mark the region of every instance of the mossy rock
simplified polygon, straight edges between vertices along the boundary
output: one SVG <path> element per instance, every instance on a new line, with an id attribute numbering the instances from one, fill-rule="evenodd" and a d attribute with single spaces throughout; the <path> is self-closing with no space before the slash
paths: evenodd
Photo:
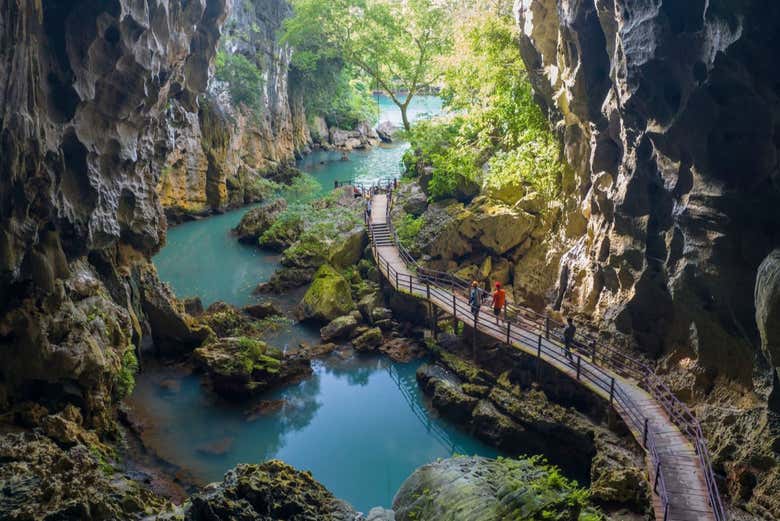
<path id="1" fill-rule="evenodd" d="M 349 233 L 346 233 L 337 240 L 330 248 L 330 254 L 329 261 L 334 267 L 343 268 L 357 264 L 363 255 L 363 251 L 369 241 L 365 230 L 361 227 Z"/>
<path id="2" fill-rule="evenodd" d="M 352 298 L 350 285 L 344 277 L 330 265 L 324 264 L 316 272 L 311 285 L 305 294 L 299 306 L 299 316 L 305 320 L 317 320 L 323 322 L 328 322 L 340 316 L 346 315 L 356 307 Z"/>
<path id="3" fill-rule="evenodd" d="M 482 386 L 490 386 L 495 383 L 495 379 L 493 375 L 483 369 L 472 363 L 440 348 L 434 346 L 433 351 L 441 362 L 465 382 Z"/>
<path id="4" fill-rule="evenodd" d="M 230 337 L 217 340 L 195 350 L 194 359 L 197 365 L 206 373 L 214 391 L 226 398 L 235 399 L 242 399 L 295 377 L 303 376 L 311 372 L 309 363 L 304 360 L 283 359 L 281 351 L 268 345 L 264 342 L 246 337 Z"/>
<path id="5" fill-rule="evenodd" d="M 227 472 L 222 482 L 194 495 L 185 506 L 185 520 L 190 521 L 210 521 L 214 519 L 252 519 L 298 521 L 323 520 L 344 520 L 357 518 L 357 514 L 352 507 L 343 501 L 336 498 L 307 471 L 299 471 L 279 460 L 270 460 L 258 465 L 242 464 Z"/>
<path id="6" fill-rule="evenodd" d="M 355 348 L 359 351 L 369 351 L 378 348 L 382 341 L 382 331 L 378 326 L 373 328 L 369 329 L 354 339 L 352 342 Z"/>
<path id="7" fill-rule="evenodd" d="M 545 465 L 539 458 L 499 459 L 457 456 L 419 467 L 402 485 L 393 500 L 393 507 L 397 521 L 413 521 L 443 519 L 477 519 L 481 521 L 520 520 L 590 521 L 605 520 L 604 516 L 589 504 L 586 491 L 578 488 L 576 483 L 563 477 L 557 468 Z"/>

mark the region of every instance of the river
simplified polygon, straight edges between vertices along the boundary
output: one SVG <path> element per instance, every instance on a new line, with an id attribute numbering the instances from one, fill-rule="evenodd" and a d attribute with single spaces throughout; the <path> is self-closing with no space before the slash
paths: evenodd
<path id="1" fill-rule="evenodd" d="M 406 477 L 422 464 L 457 453 L 495 456 L 499 453 L 431 413 L 415 382 L 415 372 L 421 361 L 399 365 L 382 356 L 333 356 L 314 363 L 314 375 L 305 381 L 278 390 L 253 403 L 238 406 L 223 401 L 205 391 L 198 376 L 178 367 L 151 368 L 140 375 L 129 404 L 143 414 L 145 427 L 144 440 L 160 457 L 192 474 L 199 482 L 218 481 L 231 466 L 278 458 L 311 473 L 331 491 L 363 512 L 374 506 L 391 507 L 393 495 Z M 219 299 L 240 306 L 255 300 L 251 290 L 278 267 L 278 255 L 240 244 L 230 233 L 247 208 L 184 224 L 169 230 L 168 243 L 154 259 L 161 278 L 170 284 L 178 296 L 200 296 L 205 306 Z M 355 177 L 363 181 L 400 174 L 400 159 L 408 144 L 402 143 L 350 153 L 350 161 L 341 161 L 341 153 L 315 152 L 300 161 L 299 167 L 317 178 L 323 194 L 332 188 L 334 180 Z M 279 345 L 318 340 L 318 330 L 294 323 L 270 341 Z M 409 112 L 415 118 L 442 110 L 438 97 L 419 97 Z M 381 120 L 400 122 L 400 114 L 387 99 L 380 98 Z M 300 296 L 294 293 L 283 298 L 295 303 Z"/>

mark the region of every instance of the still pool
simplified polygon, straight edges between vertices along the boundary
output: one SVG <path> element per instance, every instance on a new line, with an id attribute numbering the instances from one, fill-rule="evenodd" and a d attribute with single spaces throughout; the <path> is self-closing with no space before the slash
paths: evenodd
<path id="1" fill-rule="evenodd" d="M 204 392 L 198 377 L 167 368 L 154 369 L 140 375 L 137 388 L 129 404 L 143 413 L 145 428 L 144 441 L 166 460 L 187 470 L 201 482 L 220 481 L 225 471 L 239 463 L 259 462 L 273 458 L 281 459 L 299 469 L 308 470 L 333 493 L 364 512 L 375 506 L 390 507 L 395 493 L 401 484 L 419 465 L 454 454 L 478 454 L 494 458 L 498 453 L 447 422 L 430 414 L 415 380 L 415 372 L 420 362 L 398 364 L 384 357 L 356 356 L 344 360 L 335 356 L 315 364 L 313 377 L 262 397 L 264 401 L 240 406 L 222 401 Z"/>

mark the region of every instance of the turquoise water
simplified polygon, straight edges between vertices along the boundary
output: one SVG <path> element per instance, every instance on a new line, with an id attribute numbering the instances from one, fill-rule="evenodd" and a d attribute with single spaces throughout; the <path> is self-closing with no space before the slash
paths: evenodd
<path id="1" fill-rule="evenodd" d="M 277 254 L 240 243 L 229 233 L 249 208 L 243 208 L 224 214 L 182 224 L 168 230 L 167 244 L 153 259 L 162 280 L 168 282 L 179 297 L 199 296 L 206 307 L 218 299 L 241 307 L 257 299 L 251 292 L 261 282 L 266 281 L 279 266 L 279 258 Z M 319 195 L 332 191 L 334 180 L 345 180 L 354 177 L 364 183 L 384 177 L 401 175 L 400 160 L 409 143 L 400 142 L 387 146 L 380 146 L 371 150 L 350 152 L 350 161 L 342 161 L 340 152 L 317 151 L 303 158 L 298 164 L 300 169 L 312 175 L 320 184 Z M 415 119 L 441 111 L 441 99 L 430 96 L 422 96 L 414 99 L 409 109 L 410 118 Z M 380 121 L 400 121 L 400 114 L 386 96 L 376 96 L 381 108 Z"/>
<path id="2" fill-rule="evenodd" d="M 130 404 L 142 409 L 149 425 L 158 426 L 145 429 L 144 440 L 163 458 L 190 471 L 198 479 L 205 482 L 221 480 L 226 470 L 241 462 L 259 462 L 272 458 L 279 458 L 299 469 L 306 469 L 336 495 L 365 513 L 373 506 L 390 507 L 393 496 L 403 481 L 420 465 L 455 453 L 497 456 L 497 452 L 453 427 L 449 422 L 429 416 L 415 380 L 415 371 L 420 363 L 396 364 L 383 357 L 361 357 L 343 361 L 335 357 L 315 365 L 315 376 L 300 383 L 264 396 L 265 400 L 283 400 L 280 409 L 266 414 L 252 414 L 253 405 L 238 406 L 219 401 L 205 394 L 196 375 L 177 376 L 169 369 L 141 374 Z M 160 381 L 179 380 L 181 389 L 172 392 L 160 386 Z"/>
<path id="3" fill-rule="evenodd" d="M 266 400 L 278 400 L 278 408 L 264 414 L 252 413 L 257 404 L 240 406 L 223 402 L 204 390 L 198 377 L 173 368 L 148 368 L 138 378 L 136 388 L 128 402 L 144 419 L 144 440 L 158 455 L 191 473 L 201 482 L 220 480 L 228 469 L 242 462 L 257 462 L 278 457 L 298 468 L 308 470 L 333 493 L 363 511 L 378 505 L 389 507 L 400 484 L 420 465 L 456 453 L 496 456 L 497 452 L 429 413 L 414 378 L 419 363 L 397 364 L 384 357 L 350 356 L 345 361 L 335 355 L 326 361 L 316 363 L 313 377 L 262 397 Z M 183 224 L 169 230 L 167 244 L 154 259 L 161 278 L 170 284 L 178 296 L 199 296 L 206 306 L 219 299 L 240 306 L 253 301 L 252 290 L 278 267 L 278 255 L 239 243 L 230 233 L 247 208 Z M 341 153 L 317 152 L 301 160 L 298 166 L 316 178 L 323 194 L 333 188 L 333 181 L 355 177 L 363 181 L 400 174 L 400 158 L 408 145 L 401 143 L 350 153 L 350 161 L 341 161 Z M 318 329 L 292 324 L 267 340 L 277 346 L 319 340 Z M 415 119 L 442 108 L 436 98 L 418 98 L 409 113 Z M 384 112 L 380 120 L 401 120 L 385 99 L 379 99 Z M 300 291 L 279 298 L 287 309 L 299 301 Z"/>

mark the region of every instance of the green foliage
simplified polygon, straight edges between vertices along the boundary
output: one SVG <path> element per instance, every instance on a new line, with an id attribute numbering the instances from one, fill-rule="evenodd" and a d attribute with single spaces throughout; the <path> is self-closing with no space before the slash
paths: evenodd
<path id="1" fill-rule="evenodd" d="M 438 76 L 433 65 L 436 58 L 448 49 L 451 39 L 449 33 L 448 10 L 442 3 L 434 0 L 409 0 L 402 2 L 387 0 L 340 0 L 329 2 L 318 0 L 293 0 L 294 16 L 285 21 L 285 40 L 293 45 L 296 51 L 293 64 L 305 75 L 316 71 L 334 74 L 346 64 L 369 77 L 376 87 L 385 91 L 401 110 L 405 128 L 409 128 L 406 112 L 410 99 L 437 81 Z"/>
<path id="2" fill-rule="evenodd" d="M 216 66 L 215 75 L 216 79 L 227 83 L 229 92 L 232 102 L 236 105 L 243 105 L 258 114 L 262 107 L 262 75 L 257 65 L 241 54 L 232 54 L 220 49 L 217 53 L 215 62 Z"/>
<path id="3" fill-rule="evenodd" d="M 337 79 L 334 92 L 327 107 L 326 106 L 322 112 L 328 125 L 348 129 L 354 128 L 361 122 L 377 123 L 379 116 L 379 107 L 368 84 L 363 79 L 350 79 L 346 73 L 342 73 Z"/>
<path id="4" fill-rule="evenodd" d="M 403 218 L 396 226 L 398 237 L 402 245 L 408 249 L 412 247 L 416 238 L 419 234 L 424 223 L 423 219 L 419 217 L 416 218 L 407 214 Z"/>
<path id="5" fill-rule="evenodd" d="M 132 393 L 135 385 L 135 376 L 139 368 L 133 345 L 129 344 L 126 348 L 122 356 L 122 364 L 119 372 L 117 376 L 116 391 L 118 397 L 123 398 Z"/>
<path id="6" fill-rule="evenodd" d="M 447 107 L 460 115 L 452 119 L 418 123 L 409 134 L 412 147 L 404 159 L 408 171 L 419 173 L 421 164 L 434 168 L 428 190 L 433 199 L 452 197 L 464 180 L 479 182 L 488 195 L 501 194 L 500 198 L 510 204 L 523 197 L 528 189 L 538 192 L 550 200 L 559 193 L 563 169 L 558 142 L 541 110 L 534 101 L 531 86 L 520 55 L 516 29 L 507 0 L 499 0 L 497 8 L 473 7 L 460 14 L 455 32 L 454 52 L 442 60 L 445 86 L 441 93 Z"/>

